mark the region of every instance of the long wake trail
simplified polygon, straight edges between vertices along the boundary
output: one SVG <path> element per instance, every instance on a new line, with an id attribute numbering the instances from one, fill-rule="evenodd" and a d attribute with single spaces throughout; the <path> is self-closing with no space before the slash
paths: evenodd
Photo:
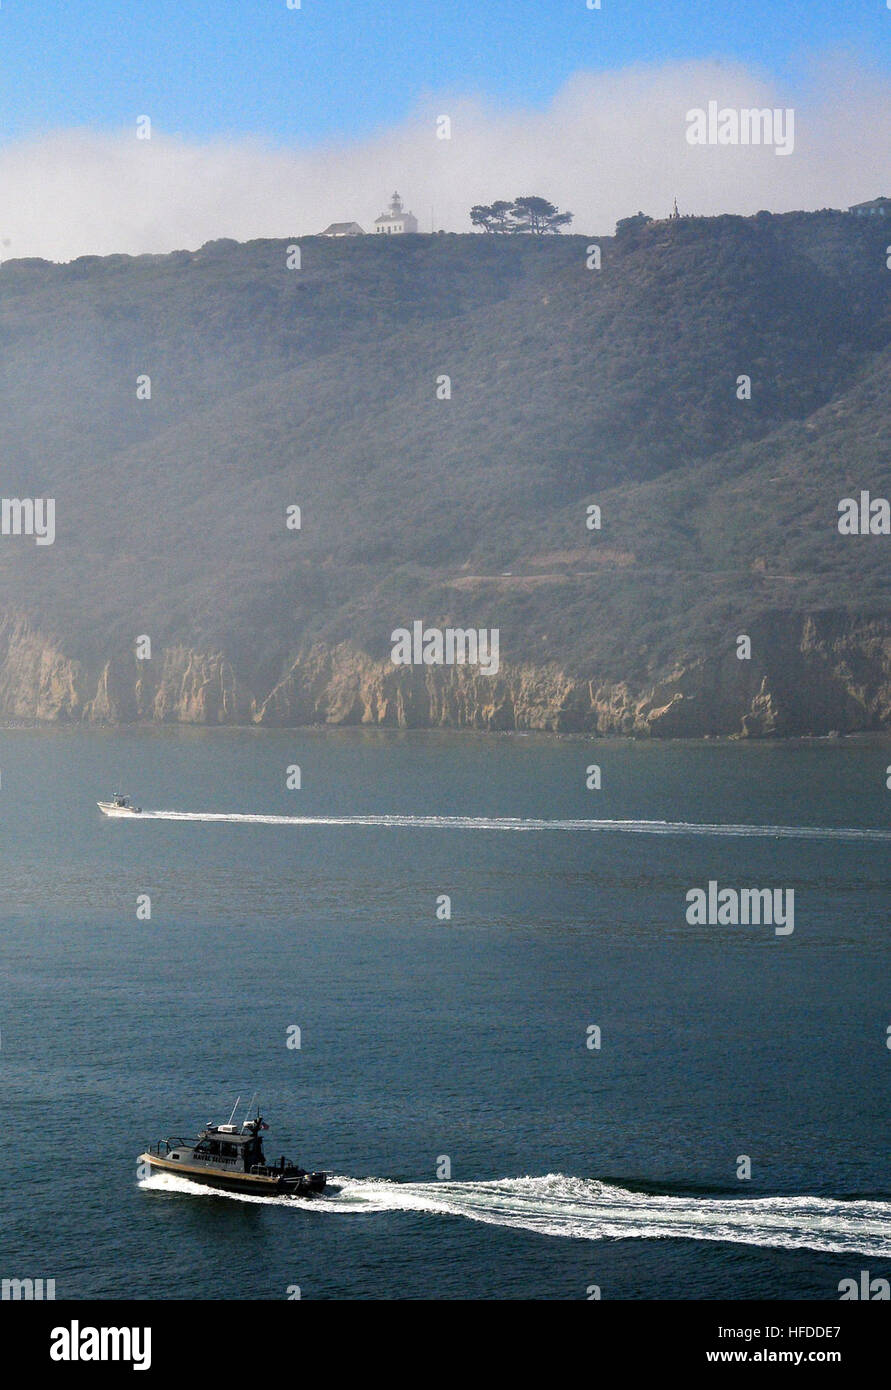
<path id="1" fill-rule="evenodd" d="M 844 827 L 707 823 L 645 819 L 555 819 L 481 816 L 376 814 L 295 816 L 237 813 L 154 810 L 121 819 L 137 821 L 152 820 L 206 823 L 273 825 L 300 827 L 372 827 L 532 832 L 552 831 L 577 832 L 610 832 L 645 835 L 746 837 L 891 843 L 891 829 Z"/>
<path id="2" fill-rule="evenodd" d="M 399 1182 L 368 1178 L 331 1177 L 332 1194 L 313 1199 L 267 1198 L 220 1193 L 175 1175 L 148 1176 L 140 1185 L 147 1189 L 285 1207 L 316 1215 L 366 1215 L 401 1212 L 448 1216 L 550 1236 L 591 1240 L 616 1239 L 690 1239 L 883 1258 L 891 1257 L 891 1201 L 843 1200 L 810 1196 L 779 1196 L 711 1199 L 635 1192 L 607 1183 L 556 1174 L 480 1182 Z"/>

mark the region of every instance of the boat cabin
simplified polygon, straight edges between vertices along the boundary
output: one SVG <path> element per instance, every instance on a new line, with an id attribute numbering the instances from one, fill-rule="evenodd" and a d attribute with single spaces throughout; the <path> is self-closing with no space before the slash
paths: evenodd
<path id="1" fill-rule="evenodd" d="M 171 1139 L 167 1141 L 167 1158 L 172 1162 L 201 1163 L 218 1168 L 227 1168 L 239 1172 L 251 1172 L 254 1167 L 266 1165 L 258 1121 L 243 1126 L 207 1124 L 192 1144 L 185 1140 Z"/>
<path id="2" fill-rule="evenodd" d="M 193 1158 L 198 1161 L 233 1163 L 241 1171 L 250 1171 L 252 1166 L 265 1163 L 261 1137 L 254 1126 L 249 1126 L 244 1133 L 235 1125 L 216 1126 L 209 1124 L 200 1133 L 193 1149 Z"/>

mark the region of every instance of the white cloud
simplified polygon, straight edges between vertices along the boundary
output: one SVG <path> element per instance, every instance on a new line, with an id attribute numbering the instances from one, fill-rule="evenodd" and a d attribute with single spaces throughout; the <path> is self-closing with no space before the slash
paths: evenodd
<path id="1" fill-rule="evenodd" d="M 640 208 L 663 217 L 677 195 L 682 211 L 705 214 L 840 206 L 891 191 L 887 157 L 889 89 L 879 76 L 839 62 L 824 64 L 805 99 L 797 101 L 775 83 L 736 64 L 714 61 L 636 67 L 613 73 L 578 73 L 565 84 L 546 110 L 497 110 L 478 99 L 440 94 L 424 99 L 410 119 L 361 142 L 285 150 L 251 139 L 193 143 L 156 130 L 151 141 L 137 141 L 135 118 L 132 132 L 110 135 L 75 129 L 0 147 L 0 255 L 66 260 L 81 254 L 162 252 L 195 247 L 214 237 L 285 237 L 319 232 L 329 221 L 356 219 L 368 230 L 395 186 L 428 231 L 432 221 L 448 230 L 469 231 L 467 212 L 472 203 L 538 192 L 576 214 L 573 231 L 610 234 L 616 219 Z M 686 142 L 686 112 L 714 100 L 724 106 L 795 107 L 795 153 L 784 159 L 765 148 L 691 147 Z M 437 140 L 434 119 L 442 113 L 451 117 L 452 140 Z"/>

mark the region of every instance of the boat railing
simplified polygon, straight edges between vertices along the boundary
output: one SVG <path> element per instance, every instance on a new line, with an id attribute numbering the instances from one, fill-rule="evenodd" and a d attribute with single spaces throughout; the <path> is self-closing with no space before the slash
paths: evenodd
<path id="1" fill-rule="evenodd" d="M 265 1163 L 252 1165 L 249 1171 L 252 1175 L 261 1176 L 278 1176 L 283 1173 L 294 1172 L 298 1170 L 299 1166 L 290 1157 L 284 1156 L 284 1165 Z"/>
<path id="2" fill-rule="evenodd" d="M 174 1136 L 170 1136 L 163 1139 L 159 1139 L 156 1143 L 150 1146 L 149 1152 L 155 1153 L 159 1156 L 164 1156 L 176 1148 L 192 1148 L 193 1141 L 182 1137 Z"/>

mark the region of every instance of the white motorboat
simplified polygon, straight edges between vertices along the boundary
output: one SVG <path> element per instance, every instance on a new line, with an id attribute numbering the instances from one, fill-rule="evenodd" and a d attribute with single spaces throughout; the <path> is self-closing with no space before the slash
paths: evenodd
<path id="1" fill-rule="evenodd" d="M 132 805 L 131 800 L 128 796 L 115 792 L 111 801 L 106 802 L 100 801 L 96 803 L 105 816 L 118 817 L 133 816 L 141 814 L 142 807 Z"/>

